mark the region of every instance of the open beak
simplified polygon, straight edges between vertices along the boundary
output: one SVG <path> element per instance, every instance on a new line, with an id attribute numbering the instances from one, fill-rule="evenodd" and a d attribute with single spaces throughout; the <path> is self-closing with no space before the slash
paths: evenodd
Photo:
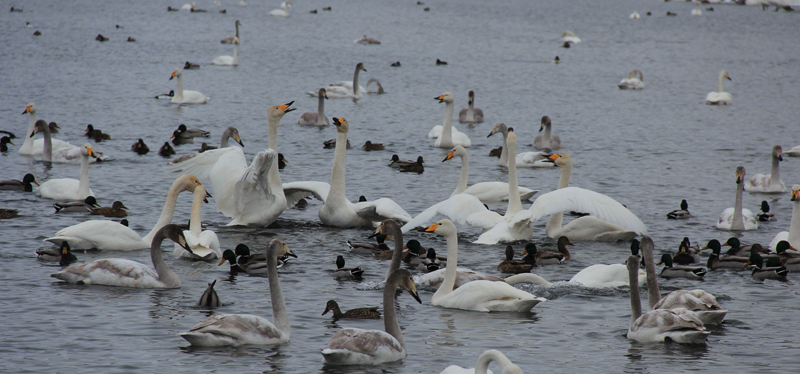
<path id="1" fill-rule="evenodd" d="M 445 95 L 441 95 L 439 96 L 434 98 L 434 100 L 439 100 L 439 103 L 442 103 L 444 101 Z"/>
<path id="2" fill-rule="evenodd" d="M 295 102 L 293 101 L 283 105 L 280 105 L 279 108 L 280 109 L 284 111 L 284 113 L 288 113 L 288 112 L 296 110 L 296 108 L 290 108 L 290 106 Z"/>

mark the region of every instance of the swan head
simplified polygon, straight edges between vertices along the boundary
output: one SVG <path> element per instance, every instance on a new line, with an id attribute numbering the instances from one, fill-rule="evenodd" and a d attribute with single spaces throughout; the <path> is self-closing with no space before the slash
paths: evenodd
<path id="1" fill-rule="evenodd" d="M 726 79 L 730 81 L 732 81 L 732 80 L 730 76 L 726 70 L 722 70 L 720 73 L 720 79 Z"/>
<path id="2" fill-rule="evenodd" d="M 233 139 L 239 144 L 243 147 L 244 147 L 243 143 L 240 136 L 237 128 L 231 126 L 231 127 L 226 128 L 224 132 L 223 133 L 223 137 L 227 137 Z"/>
<path id="3" fill-rule="evenodd" d="M 318 97 L 323 97 L 324 99 L 328 99 L 327 92 L 328 91 L 324 88 L 320 88 L 318 92 Z"/>
<path id="4" fill-rule="evenodd" d="M 34 129 L 30 136 L 31 138 L 35 136 L 36 134 L 41 132 L 45 133 L 49 133 L 49 127 L 46 121 L 42 120 L 37 120 L 34 125 Z"/>
<path id="5" fill-rule="evenodd" d="M 202 185 L 197 177 L 191 174 L 181 175 L 174 183 L 173 181 L 173 187 L 177 188 L 179 192 L 180 191 L 187 191 L 194 192 L 197 187 Z"/>
<path id="6" fill-rule="evenodd" d="M 572 160 L 570 155 L 566 153 L 559 153 L 561 154 L 546 155 L 545 161 L 549 162 L 553 162 L 557 166 L 562 167 L 572 165 Z"/>
<path id="7" fill-rule="evenodd" d="M 365 68 L 363 63 L 361 62 L 359 62 L 356 66 L 356 71 L 362 71 L 367 72 L 366 68 Z"/>
<path id="8" fill-rule="evenodd" d="M 379 240 L 381 236 L 390 240 L 393 240 L 387 235 L 391 235 L 400 229 L 400 225 L 396 221 L 392 219 L 387 219 L 382 221 L 373 234 L 368 237 L 371 238 L 377 236 Z"/>
<path id="9" fill-rule="evenodd" d="M 504 135 L 508 133 L 508 128 L 505 123 L 501 122 L 497 123 L 491 131 L 489 135 L 487 135 L 487 138 L 499 132 L 503 133 Z"/>
<path id="10" fill-rule="evenodd" d="M 297 258 L 297 256 L 292 251 L 286 244 L 284 240 L 280 239 L 273 239 L 269 244 L 267 251 L 268 257 L 270 252 L 272 253 L 271 255 L 279 258 L 283 256 L 289 256 Z"/>
<path id="11" fill-rule="evenodd" d="M 209 198 L 213 197 L 208 193 L 206 189 L 203 185 L 198 182 L 193 192 L 197 198 L 197 196 L 199 196 L 203 197 L 203 201 L 204 203 L 208 203 L 208 198 Z"/>
<path id="12" fill-rule="evenodd" d="M 541 123 L 539 131 L 540 133 L 546 126 L 551 125 L 551 120 L 549 116 L 546 115 L 541 118 Z"/>
<path id="13" fill-rule="evenodd" d="M 791 201 L 800 201 L 800 185 L 796 184 L 794 185 L 793 185 L 791 193 Z"/>
<path id="14" fill-rule="evenodd" d="M 345 118 L 341 118 L 333 117 L 333 122 L 337 129 L 337 132 L 341 132 L 346 133 L 349 131 L 349 125 L 346 119 Z M 394 156 L 393 159 L 394 161 Z"/>
<path id="15" fill-rule="evenodd" d="M 171 240 L 175 242 L 185 249 L 191 253 L 193 253 L 187 242 L 182 229 L 179 225 L 173 224 L 168 224 L 161 228 L 158 233 L 160 233 Z M 153 243 L 156 244 L 155 240 Z"/>
<path id="16" fill-rule="evenodd" d="M 179 68 L 174 68 L 174 69 L 171 75 L 170 80 L 177 77 L 180 78 L 182 75 L 182 70 Z"/>
<path id="17" fill-rule="evenodd" d="M 457 156 L 462 157 L 463 157 L 467 154 L 465 149 L 462 145 L 458 145 L 454 147 L 442 161 L 443 162 L 447 161 Z"/>
<path id="18" fill-rule="evenodd" d="M 474 91 L 472 90 L 470 90 L 468 94 L 468 101 L 471 105 L 474 101 Z"/>
<path id="19" fill-rule="evenodd" d="M 35 104 L 31 102 L 32 103 L 28 103 L 25 109 L 22 113 L 23 115 L 29 113 L 36 113 L 36 108 Z"/>
<path id="20" fill-rule="evenodd" d="M 511 151 L 516 149 L 511 147 L 515 147 L 517 143 L 517 138 L 514 131 L 513 127 L 509 127 L 508 129 L 508 133 L 507 138 L 506 140 L 509 148 L 509 152 L 513 152 Z"/>
<path id="21" fill-rule="evenodd" d="M 738 166 L 736 169 L 736 182 L 737 184 L 741 184 L 744 179 L 745 173 L 745 168 L 742 166 Z"/>
<path id="22" fill-rule="evenodd" d="M 240 21 L 241 20 L 236 20 L 235 22 L 235 26 L 240 26 L 242 25 Z"/>
<path id="23" fill-rule="evenodd" d="M 441 236 L 446 236 L 452 234 L 456 234 L 457 232 L 456 228 L 452 221 L 446 219 L 442 219 L 431 225 L 424 231 L 429 232 L 433 232 Z"/>
<path id="24" fill-rule="evenodd" d="M 779 161 L 783 161 L 782 152 L 782 147 L 779 145 L 775 145 L 773 148 L 772 152 L 773 158 L 777 158 Z"/>
<path id="25" fill-rule="evenodd" d="M 81 148 L 81 154 L 84 156 L 91 156 L 96 157 L 94 153 L 93 149 L 90 143 L 85 143 Z"/>
<path id="26" fill-rule="evenodd" d="M 445 93 L 439 96 L 434 98 L 434 100 L 439 100 L 439 103 L 445 102 L 445 103 L 449 104 L 454 102 L 454 97 L 452 93 L 450 92 L 445 92 Z"/>
<path id="27" fill-rule="evenodd" d="M 289 107 L 295 102 L 293 101 L 286 104 L 273 106 L 269 107 L 267 111 L 267 116 L 272 118 L 279 119 L 283 117 L 287 113 L 297 109 Z"/>
<path id="28" fill-rule="evenodd" d="M 421 304 L 421 300 L 417 292 L 415 282 L 414 284 L 413 278 L 410 272 L 406 269 L 401 268 L 394 271 L 388 276 L 387 283 L 393 281 L 397 282 L 397 287 L 406 290 L 417 302 Z"/>
<path id="29" fill-rule="evenodd" d="M 640 241 L 636 239 L 633 239 L 630 246 L 631 255 L 635 256 L 639 256 L 640 246 Z"/>

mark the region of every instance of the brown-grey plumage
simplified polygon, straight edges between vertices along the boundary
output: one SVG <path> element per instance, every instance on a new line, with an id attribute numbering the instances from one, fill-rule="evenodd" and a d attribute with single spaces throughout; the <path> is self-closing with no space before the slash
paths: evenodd
<path id="1" fill-rule="evenodd" d="M 346 312 L 342 312 L 337 302 L 333 300 L 329 300 L 326 305 L 325 311 L 321 314 L 326 315 L 329 311 L 332 312 L 334 320 L 341 319 L 379 319 L 381 315 L 377 307 L 358 308 L 347 310 Z"/>
<path id="2" fill-rule="evenodd" d="M 330 124 L 329 120 L 324 113 L 324 100 L 328 99 L 327 92 L 326 88 L 320 88 L 318 92 L 318 108 L 317 112 L 307 112 L 302 114 L 298 120 L 298 124 L 301 125 L 326 126 Z"/>
<path id="3" fill-rule="evenodd" d="M 126 217 L 128 214 L 126 210 L 129 209 L 120 201 L 114 201 L 111 207 L 107 207 L 89 208 L 92 215 L 102 215 L 106 217 L 112 217 L 119 218 Z"/>
<path id="4" fill-rule="evenodd" d="M 468 108 L 462 108 L 459 113 L 459 123 L 480 123 L 484 122 L 484 118 L 482 110 L 474 107 L 474 91 L 470 90 L 468 96 L 469 96 L 468 103 Z"/>
<path id="5" fill-rule="evenodd" d="M 204 307 L 217 307 L 222 306 L 218 295 L 214 288 L 216 282 L 216 278 L 212 283 L 209 283 L 207 289 L 204 291 L 199 300 L 197 306 Z"/>
<path id="6" fill-rule="evenodd" d="M 514 250 L 511 245 L 507 245 L 505 252 L 506 259 L 500 263 L 497 267 L 501 272 L 506 273 L 521 273 L 530 272 L 533 267 L 533 263 L 529 263 L 523 260 L 514 260 Z"/>

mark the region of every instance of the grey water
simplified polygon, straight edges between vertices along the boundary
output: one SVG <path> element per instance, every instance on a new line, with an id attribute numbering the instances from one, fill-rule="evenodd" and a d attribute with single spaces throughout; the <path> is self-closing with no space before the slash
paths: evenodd
<path id="1" fill-rule="evenodd" d="M 745 194 L 744 205 L 755 212 L 768 199 L 778 220 L 740 234 L 715 229 L 719 214 L 734 203 L 736 165 L 744 165 L 748 174 L 769 173 L 771 148 L 778 143 L 786 150 L 800 143 L 797 99 L 800 95 L 798 14 L 719 4 L 699 17 L 690 17 L 691 3 L 636 0 L 610 1 L 525 1 L 427 0 L 423 7 L 412 1 L 295 1 L 289 19 L 266 16 L 280 1 L 223 1 L 224 15 L 207 0 L 197 2 L 208 13 L 167 12 L 167 6 L 180 7 L 182 2 L 3 1 L 0 10 L 0 58 L 4 71 L 0 93 L 0 129 L 24 135 L 28 118 L 20 115 L 28 101 L 37 104 L 39 117 L 63 127 L 57 138 L 79 145 L 86 141 L 82 131 L 90 123 L 113 137 L 93 146 L 114 160 L 90 165 L 91 187 L 104 207 L 119 199 L 129 208 L 131 228 L 144 235 L 156 220 L 173 176 L 161 169 L 167 161 L 155 152 L 181 123 L 213 132 L 209 142 L 216 143 L 227 125 L 240 129 L 248 159 L 267 147 L 266 108 L 294 100 L 298 110 L 282 118 L 278 146 L 290 163 L 281 174 L 283 182 L 314 180 L 329 182 L 333 151 L 322 147 L 322 141 L 336 137 L 333 127 L 317 129 L 297 126 L 300 113 L 316 110 L 317 100 L 305 94 L 337 80 L 351 80 L 354 66 L 362 61 L 367 69 L 359 79 L 379 78 L 386 94 L 326 101 L 326 115 L 348 118 L 353 146 L 346 156 L 349 199 L 391 197 L 413 215 L 450 195 L 459 175 L 458 161 L 440 162 L 448 150 L 435 148 L 425 134 L 444 119 L 444 105 L 433 99 L 447 91 L 455 93 L 457 110 L 466 106 L 469 89 L 487 118 L 481 125 L 455 125 L 470 136 L 470 182 L 507 180 L 507 171 L 486 155 L 503 140 L 486 136 L 497 121 L 514 127 L 520 140 L 518 152 L 530 151 L 542 115 L 549 115 L 575 165 L 570 183 L 614 197 L 645 221 L 659 254 L 675 251 L 684 236 L 699 244 L 736 235 L 745 243 L 768 243 L 777 232 L 788 230 L 792 207 L 789 194 Z M 180 290 L 146 290 L 64 284 L 48 276 L 60 267 L 37 261 L 35 252 L 57 230 L 97 216 L 54 213 L 50 201 L 29 193 L 0 191 L 0 207 L 20 209 L 21 217 L 0 221 L 0 332 L 2 372 L 136 372 L 437 373 L 450 364 L 472 367 L 482 350 L 499 349 L 527 372 L 790 372 L 799 366 L 798 274 L 790 274 L 788 282 L 752 280 L 748 271 L 712 271 L 700 282 L 660 279 L 662 291 L 701 288 L 714 294 L 729 313 L 723 326 L 713 329 L 706 345 L 640 344 L 625 339 L 631 312 L 627 289 L 597 291 L 565 284 L 577 271 L 592 264 L 620 263 L 629 255 L 628 243 L 577 242 L 567 263 L 533 269 L 556 287 L 518 286 L 548 300 L 527 313 L 477 313 L 430 306 L 431 290 L 421 290 L 422 305 L 405 295 L 398 296 L 399 320 L 409 349 L 406 360 L 374 367 L 327 367 L 319 352 L 341 327 L 383 329 L 383 321 L 337 321 L 321 315 L 327 299 L 335 299 L 345 309 L 381 304 L 380 284 L 388 262 L 349 253 L 345 240 L 365 240 L 372 230 L 322 227 L 316 215 L 321 203 L 313 199 L 305 210 L 287 209 L 272 227 L 225 227 L 230 220 L 216 211 L 214 198 L 203 210 L 203 223 L 218 234 L 224 250 L 242 242 L 259 251 L 273 238 L 283 237 L 299 258 L 279 270 L 292 328 L 291 342 L 279 346 L 195 349 L 177 335 L 212 313 L 250 313 L 272 318 L 265 277 L 230 275 L 215 263 L 166 259 L 184 281 Z M 56 164 L 51 168 L 16 153 L 21 138 L 11 151 L 0 155 L 0 179 L 19 179 L 32 172 L 40 182 L 53 178 L 78 178 L 78 165 Z M 506 245 L 472 245 L 480 230 L 460 226 L 460 265 L 495 275 Z M 184 72 L 184 86 L 212 97 L 206 105 L 176 105 L 152 97 L 176 87 L 169 74 L 189 60 L 202 68 Z M 557 187 L 559 170 L 519 169 L 519 185 L 548 192 Z M 242 21 L 238 67 L 210 66 L 211 59 L 233 51 L 219 39 L 233 34 L 235 19 Z M 732 78 L 724 88 L 734 96 L 733 106 L 704 106 L 705 93 L 716 90 L 718 73 L 724 68 Z M 366 270 L 363 282 L 333 280 L 331 274 L 337 254 Z M 393 153 L 405 159 L 426 158 L 424 174 L 404 174 L 385 166 Z M 79 261 L 121 256 L 149 264 L 149 251 L 119 252 L 78 253 Z M 213 279 L 224 306 L 211 311 L 193 306 Z M 634 68 L 644 72 L 645 90 L 621 91 L 615 85 Z M 787 187 L 800 182 L 800 161 L 786 156 L 780 172 Z M 404 236 L 444 252 L 444 239 L 414 231 Z M 686 198 L 694 218 L 669 222 L 664 215 L 677 207 Z M 185 193 L 179 199 L 174 222 L 186 222 L 192 199 Z M 554 244 L 538 221 L 532 240 L 542 247 Z M 567 29 L 583 40 L 566 50 L 558 40 Z M 140 137 L 152 151 L 141 157 L 128 149 Z M 384 151 L 365 152 L 359 147 L 367 140 L 387 145 Z M 354 45 L 364 34 L 382 40 L 382 45 Z M 178 155 L 194 152 L 200 144 L 177 146 Z M 94 40 L 98 33 L 111 39 L 102 43 Z M 12 6 L 24 8 L 22 13 L 4 11 Z M 627 18 L 636 9 L 642 19 Z"/>

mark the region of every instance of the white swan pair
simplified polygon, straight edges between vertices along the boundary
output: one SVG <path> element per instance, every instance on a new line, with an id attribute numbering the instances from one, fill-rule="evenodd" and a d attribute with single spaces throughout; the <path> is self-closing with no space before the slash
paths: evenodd
<path id="1" fill-rule="evenodd" d="M 552 162 L 548 162 L 544 152 L 525 152 L 515 155 L 515 163 L 516 167 L 547 168 L 555 166 Z M 503 143 L 501 153 L 499 160 L 499 165 L 503 167 L 509 167 L 509 161 L 508 132 L 508 128 L 506 124 L 502 122 L 496 124 L 487 137 L 489 137 L 497 133 L 501 133 L 503 136 Z M 537 138 L 541 147 L 541 140 L 542 134 L 537 137 Z M 548 126 L 547 134 L 549 137 L 550 133 Z"/>
<path id="2" fill-rule="evenodd" d="M 80 180 L 70 178 L 52 179 L 42 183 L 39 185 L 38 192 L 42 197 L 57 200 L 83 200 L 90 196 L 95 196 L 89 185 L 89 157 L 94 155 L 91 144 L 86 143 L 80 148 L 81 158 L 81 163 Z M 49 148 L 49 144 L 45 144 L 45 148 Z"/>
<path id="3" fill-rule="evenodd" d="M 758 220 L 751 210 L 742 207 L 742 197 L 743 199 L 745 168 L 739 165 L 736 169 L 736 181 L 737 187 L 734 207 L 724 210 L 718 220 L 717 225 L 717 229 L 736 231 L 753 230 L 758 229 Z"/>
<path id="4" fill-rule="evenodd" d="M 198 91 L 188 90 L 184 90 L 183 87 L 182 69 L 178 68 L 175 68 L 170 78 L 170 80 L 177 78 L 177 86 L 174 95 L 171 100 L 171 103 L 178 104 L 205 104 L 210 98 Z"/>
<path id="5" fill-rule="evenodd" d="M 33 139 L 36 131 L 37 115 L 37 109 L 35 103 L 28 103 L 22 114 L 30 114 L 29 119 L 29 123 L 24 142 L 18 151 L 19 154 L 33 156 L 42 155 L 44 151 L 44 139 Z M 75 146 L 67 142 L 56 139 L 51 139 L 53 153 L 65 148 L 73 148 Z"/>
<path id="6" fill-rule="evenodd" d="M 433 99 L 438 100 L 441 104 L 443 101 L 446 105 L 445 110 L 445 117 L 443 125 L 438 125 L 433 127 L 428 134 L 428 138 L 436 138 L 435 147 L 446 148 L 451 148 L 456 145 L 460 145 L 464 147 L 471 147 L 471 141 L 467 135 L 459 131 L 453 126 L 454 104 L 454 95 L 448 91 L 443 94 Z"/>
<path id="7" fill-rule="evenodd" d="M 725 79 L 732 80 L 726 70 L 722 70 L 719 75 L 718 88 L 719 92 L 709 92 L 706 97 L 705 103 L 709 105 L 732 105 L 732 96 L 730 93 L 723 91 L 723 80 Z"/>
<path id="8" fill-rule="evenodd" d="M 165 203 L 158 221 L 148 235 L 143 238 L 127 226 L 113 221 L 105 220 L 96 220 L 86 221 L 63 229 L 57 232 L 55 236 L 44 240 L 60 246 L 62 242 L 68 242 L 73 250 L 81 249 L 86 250 L 90 249 L 107 250 L 137 250 L 150 247 L 157 232 L 163 227 L 171 222 L 179 193 L 183 191 L 194 191 L 196 187 L 202 185 L 194 175 L 185 175 L 178 178 L 169 189 Z"/>
<path id="9" fill-rule="evenodd" d="M 326 89 L 327 96 L 330 98 L 350 98 L 361 99 L 366 91 L 366 89 L 358 84 L 358 79 L 360 71 L 367 71 L 361 61 L 356 65 L 352 81 L 340 81 L 330 84 Z M 306 93 L 313 97 L 318 97 L 320 91 L 312 91 Z"/>

